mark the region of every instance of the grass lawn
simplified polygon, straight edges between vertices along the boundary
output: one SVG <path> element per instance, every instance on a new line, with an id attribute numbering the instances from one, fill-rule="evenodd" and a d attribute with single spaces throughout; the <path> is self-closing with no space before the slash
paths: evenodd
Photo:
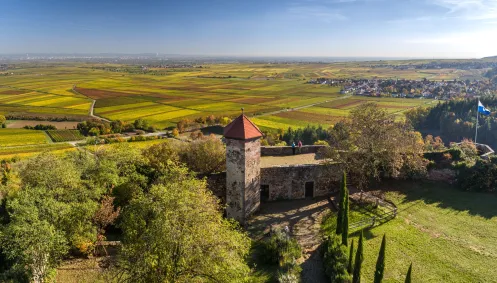
<path id="1" fill-rule="evenodd" d="M 383 234 L 387 236 L 386 266 L 384 282 L 403 282 L 409 265 L 413 262 L 413 282 L 497 282 L 497 213 L 496 205 L 497 199 L 495 195 L 462 192 L 449 185 L 437 183 L 392 182 L 383 185 L 381 189 L 388 190 L 385 196 L 398 206 L 399 214 L 396 218 L 387 223 L 364 232 L 366 240 L 364 253 L 363 274 L 362 278 L 364 282 L 371 282 L 373 278 L 377 256 Z M 325 222 L 324 229 L 332 229 L 332 225 Z M 356 242 L 356 248 L 358 238 L 356 233 L 353 237 Z"/>

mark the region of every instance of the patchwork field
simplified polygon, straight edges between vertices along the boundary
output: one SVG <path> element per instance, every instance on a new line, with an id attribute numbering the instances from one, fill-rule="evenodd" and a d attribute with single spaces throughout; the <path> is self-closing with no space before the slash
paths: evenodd
<path id="1" fill-rule="evenodd" d="M 160 75 L 121 72 L 111 70 L 124 65 L 111 64 L 53 63 L 48 65 L 29 63 L 19 63 L 12 71 L 13 75 L 0 77 L 0 114 L 28 117 L 65 118 L 78 121 L 90 118 L 91 106 L 95 100 L 94 114 L 112 120 L 132 121 L 141 118 L 160 128 L 173 127 L 179 120 L 211 115 L 222 116 L 234 116 L 239 114 L 242 107 L 247 115 L 256 116 L 255 123 L 267 130 L 292 127 L 302 127 L 308 124 L 329 126 L 346 117 L 351 109 L 367 101 L 375 101 L 390 113 L 397 114 L 409 108 L 427 103 L 427 101 L 410 99 L 377 99 L 339 95 L 339 88 L 305 83 L 310 79 L 320 77 L 349 78 L 397 78 L 416 79 L 427 78 L 435 80 L 482 76 L 478 71 L 444 70 L 394 70 L 390 68 L 371 68 L 367 63 L 353 62 L 351 63 L 317 64 L 207 64 L 200 68 L 155 69 Z"/>
<path id="2" fill-rule="evenodd" d="M 77 130 L 48 130 L 50 131 L 46 131 L 48 135 L 52 140 L 52 141 L 57 142 L 76 141 L 85 139 L 85 137 Z"/>
<path id="3" fill-rule="evenodd" d="M 42 131 L 22 129 L 0 129 L 0 148 L 5 147 L 32 145 L 44 144 L 49 143 L 49 139 L 47 135 Z"/>

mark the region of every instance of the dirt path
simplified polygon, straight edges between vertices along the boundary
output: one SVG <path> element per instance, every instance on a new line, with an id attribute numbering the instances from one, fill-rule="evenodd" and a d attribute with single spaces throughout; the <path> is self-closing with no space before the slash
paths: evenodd
<path id="1" fill-rule="evenodd" d="M 102 120 L 107 122 L 111 122 L 111 121 L 107 119 L 94 114 L 94 109 L 96 102 L 96 100 L 89 97 L 81 93 L 76 90 L 76 85 L 73 85 L 72 91 L 77 94 L 81 95 L 88 98 L 92 100 L 92 102 L 91 106 L 89 110 L 89 116 L 96 119 Z"/>
<path id="2" fill-rule="evenodd" d="M 254 239 L 261 239 L 268 230 L 271 224 L 273 228 L 282 228 L 288 226 L 292 235 L 296 238 L 303 250 L 303 255 L 299 262 L 302 268 L 302 283 L 314 283 L 329 282 L 325 277 L 320 249 L 323 239 L 320 229 L 323 217 L 332 206 L 326 198 L 312 200 L 311 199 L 288 201 L 266 203 L 262 204 L 260 212 L 249 221 L 249 232 Z"/>
<path id="3" fill-rule="evenodd" d="M 105 118 L 98 116 L 94 114 L 94 107 L 96 103 L 96 100 L 93 100 L 90 109 L 89 115 L 93 118 L 99 119 L 107 122 L 111 122 L 111 121 Z"/>

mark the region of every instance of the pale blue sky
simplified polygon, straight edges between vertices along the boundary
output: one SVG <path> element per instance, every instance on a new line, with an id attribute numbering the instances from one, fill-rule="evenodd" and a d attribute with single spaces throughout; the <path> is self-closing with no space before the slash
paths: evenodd
<path id="1" fill-rule="evenodd" d="M 100 0 L 0 0 L 0 53 L 99 53 L 103 52 L 140 53 L 144 52 L 195 55 L 268 56 L 339 56 L 389 57 L 462 58 L 497 55 L 497 0 L 263 0 L 211 0 L 183 0 L 179 1 L 125 0 L 118 1 Z"/>

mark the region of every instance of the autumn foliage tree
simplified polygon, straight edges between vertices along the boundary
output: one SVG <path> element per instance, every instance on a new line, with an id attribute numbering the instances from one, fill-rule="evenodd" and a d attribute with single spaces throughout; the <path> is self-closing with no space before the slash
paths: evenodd
<path id="1" fill-rule="evenodd" d="M 123 211 L 121 228 L 124 234 L 123 245 L 118 268 L 120 272 L 120 281 L 131 282 L 243 282 L 250 270 L 245 263 L 245 258 L 249 252 L 250 240 L 245 234 L 237 230 L 237 226 L 232 222 L 223 218 L 218 201 L 206 187 L 206 183 L 193 177 L 184 167 L 173 167 L 167 180 L 160 184 L 152 187 L 149 192 L 134 200 Z"/>
<path id="2" fill-rule="evenodd" d="M 410 177 L 422 175 L 426 172 L 426 161 L 423 157 L 423 148 L 424 144 L 420 133 L 414 131 L 404 123 L 396 122 L 393 117 L 374 103 L 366 103 L 351 111 L 350 120 L 338 123 L 331 131 L 330 146 L 327 155 L 333 163 L 338 162 L 344 170 L 352 174 L 359 187 L 364 187 L 369 181 L 386 177 Z"/>

